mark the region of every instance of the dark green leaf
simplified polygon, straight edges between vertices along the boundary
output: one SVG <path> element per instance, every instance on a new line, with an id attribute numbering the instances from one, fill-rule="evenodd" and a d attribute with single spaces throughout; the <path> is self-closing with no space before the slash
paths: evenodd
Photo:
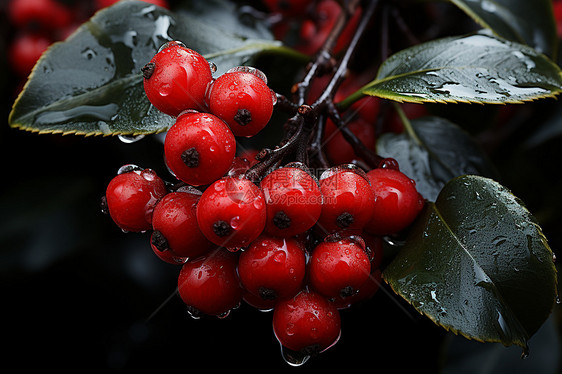
<path id="1" fill-rule="evenodd" d="M 456 333 L 475 340 L 527 347 L 527 341 L 545 321 L 552 310 L 556 299 L 556 270 L 553 263 L 553 254 L 533 216 L 529 212 L 511 192 L 493 180 L 477 176 L 461 176 L 447 183 L 435 203 L 429 202 L 414 225 L 405 245 L 395 258 L 384 271 L 384 277 L 395 292 L 407 300 L 421 313 L 425 314 L 437 324 Z"/>
<path id="2" fill-rule="evenodd" d="M 562 89 L 562 78 L 560 68 L 549 59 L 532 48 L 482 33 L 465 36 L 444 38 L 421 44 L 396 53 L 384 62 L 378 72 L 377 78 L 363 89 L 363 93 L 397 101 L 428 102 L 518 103 L 557 95 Z"/>
<path id="3" fill-rule="evenodd" d="M 458 126 L 443 118 L 430 116 L 411 120 L 411 129 L 400 134 L 387 133 L 382 135 L 377 142 L 377 150 L 380 155 L 396 159 L 399 163 L 401 171 L 416 181 L 416 188 L 427 200 L 434 201 L 446 182 L 456 177 L 467 174 L 481 175 L 494 179 L 499 178 L 495 168 L 473 138 Z"/>
<path id="4" fill-rule="evenodd" d="M 161 113 L 149 104 L 144 93 L 140 70 L 154 55 L 160 46 L 169 40 L 179 40 L 206 57 L 218 66 L 217 75 L 234 66 L 248 63 L 257 54 L 265 50 L 279 48 L 279 44 L 261 28 L 256 28 L 253 35 L 250 26 L 241 26 L 238 33 L 231 32 L 232 25 L 228 28 L 222 29 L 199 13 L 172 14 L 167 10 L 142 1 L 122 1 L 99 12 L 67 40 L 53 45 L 40 59 L 20 96 L 14 105 L 10 118 L 10 126 L 41 133 L 70 133 L 86 135 L 131 135 L 164 132 L 173 122 L 172 118 Z M 214 8 L 218 13 L 228 11 L 233 24 L 239 17 L 231 8 Z"/>
<path id="5" fill-rule="evenodd" d="M 526 44 L 550 56 L 554 56 L 557 49 L 557 41 L 556 26 L 553 14 L 551 0 L 449 0 L 465 12 L 478 23 L 500 36 L 513 41 Z"/>

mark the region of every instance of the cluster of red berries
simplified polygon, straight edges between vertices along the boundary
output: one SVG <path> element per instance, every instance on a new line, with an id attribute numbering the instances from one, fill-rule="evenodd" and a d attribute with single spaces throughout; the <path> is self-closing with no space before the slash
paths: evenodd
<path id="1" fill-rule="evenodd" d="M 77 1 L 41 0 L 9 0 L 5 5 L 5 12 L 12 31 L 9 37 L 9 62 L 12 69 L 22 81 L 29 75 L 37 61 L 52 43 L 58 41 L 66 39 L 73 32 L 95 12 L 100 9 L 107 7 L 117 2 L 119 0 L 96 0 L 91 2 Z M 168 2 L 164 0 L 144 0 L 147 2 L 168 8 Z"/>
<path id="2" fill-rule="evenodd" d="M 324 171 L 318 177 L 302 163 L 294 162 L 275 169 L 258 181 L 250 180 L 245 173 L 250 167 L 251 161 L 236 155 L 236 137 L 251 137 L 266 126 L 272 114 L 276 95 L 268 86 L 264 73 L 249 67 L 237 67 L 213 79 L 213 66 L 201 55 L 179 42 L 165 44 L 143 69 L 145 92 L 151 103 L 161 111 L 175 117 L 175 122 L 167 132 L 164 143 L 165 163 L 176 181 L 167 183 L 152 170 L 129 165 L 123 166 L 107 187 L 103 204 L 116 224 L 125 231 L 150 231 L 152 251 L 162 260 L 182 266 L 178 277 L 178 293 L 193 316 L 225 316 L 243 301 L 259 310 L 273 310 L 273 330 L 284 349 L 304 355 L 310 355 L 323 351 L 335 343 L 340 335 L 340 310 L 376 294 L 381 278 L 382 236 L 398 233 L 412 223 L 424 203 L 413 181 L 388 162 L 387 166 L 365 172 L 355 165 L 339 165 Z"/>

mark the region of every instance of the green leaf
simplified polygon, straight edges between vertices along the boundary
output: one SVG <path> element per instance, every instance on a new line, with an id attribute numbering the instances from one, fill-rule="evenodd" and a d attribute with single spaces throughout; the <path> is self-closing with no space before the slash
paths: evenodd
<path id="1" fill-rule="evenodd" d="M 481 25 L 489 29 L 501 37 L 533 47 L 538 51 L 550 56 L 556 56 L 557 44 L 556 24 L 554 19 L 551 0 L 448 0 L 461 9 Z"/>
<path id="2" fill-rule="evenodd" d="M 562 77 L 560 68 L 548 58 L 527 46 L 515 43 L 482 33 L 477 33 L 466 36 L 445 38 L 421 44 L 396 53 L 382 64 L 375 80 L 362 89 L 363 94 L 376 96 L 401 102 L 432 102 L 449 103 L 460 102 L 483 103 L 518 103 L 557 95 L 562 89 Z"/>
<path id="3" fill-rule="evenodd" d="M 442 188 L 449 180 L 462 175 L 469 174 L 485 176 L 494 179 L 498 179 L 498 173 L 484 152 L 473 138 L 460 127 L 444 118 L 429 116 L 413 120 L 406 126 L 407 130 L 399 134 L 387 133 L 378 138 L 376 149 L 381 156 L 395 158 L 400 166 L 401 171 L 416 181 L 416 187 L 425 199 L 435 201 Z"/>
<path id="4" fill-rule="evenodd" d="M 511 192 L 493 180 L 478 176 L 460 176 L 446 184 L 435 203 L 429 202 L 412 228 L 406 244 L 384 271 L 384 278 L 396 293 L 402 296 L 420 312 L 444 328 L 472 339 L 488 342 L 500 342 L 507 346 L 516 345 L 527 348 L 527 341 L 545 321 L 555 305 L 556 295 L 556 270 L 552 259 L 553 254 L 540 228 L 531 214 Z"/>
<path id="5" fill-rule="evenodd" d="M 214 8 L 218 12 L 228 12 L 232 23 L 226 28 L 217 27 L 213 22 L 214 18 L 208 19 L 201 12 L 173 14 L 167 10 L 142 1 L 122 1 L 97 13 L 64 42 L 54 43 L 39 60 L 12 109 L 9 120 L 11 126 L 35 132 L 89 135 L 132 135 L 156 133 L 168 130 L 174 119 L 158 111 L 149 103 L 144 92 L 142 76 L 140 70 L 154 55 L 162 44 L 171 40 L 179 40 L 200 53 L 218 66 L 217 75 L 234 66 L 250 63 L 253 57 L 264 51 L 282 47 L 261 28 L 242 25 L 237 33 L 232 32 L 233 24 L 240 18 L 231 8 Z"/>

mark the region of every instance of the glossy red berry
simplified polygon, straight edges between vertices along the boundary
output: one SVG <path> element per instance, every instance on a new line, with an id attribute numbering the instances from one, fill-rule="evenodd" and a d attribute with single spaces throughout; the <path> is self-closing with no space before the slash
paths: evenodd
<path id="1" fill-rule="evenodd" d="M 238 305 L 242 301 L 243 290 L 240 284 L 236 269 L 238 258 L 237 254 L 230 252 L 223 248 L 217 248 L 203 256 L 190 260 L 183 265 L 178 278 L 178 293 L 192 315 L 197 316 L 206 315 L 223 316 Z"/>
<path id="2" fill-rule="evenodd" d="M 240 254 L 238 269 L 240 279 L 245 289 L 264 300 L 277 300 L 293 296 L 301 290 L 305 274 L 306 260 L 304 249 L 298 240 L 290 238 L 278 238 L 267 236 L 262 236 L 252 242 L 249 248 Z"/>
<path id="3" fill-rule="evenodd" d="M 329 348 L 337 342 L 339 338 L 341 329 L 341 320 L 339 312 L 335 306 L 322 296 L 314 292 L 303 290 L 292 298 L 281 300 L 276 306 L 273 313 L 273 329 L 276 337 L 283 347 L 306 354 L 317 354 Z"/>
<path id="4" fill-rule="evenodd" d="M 205 93 L 212 78 L 212 72 L 208 61 L 197 52 L 186 47 L 181 42 L 168 42 L 142 69 L 144 80 L 144 90 L 149 101 L 159 110 L 171 116 L 178 116 L 183 110 L 205 110 Z"/>
<path id="5" fill-rule="evenodd" d="M 72 20 L 72 13 L 69 8 L 54 0 L 10 0 L 8 6 L 8 14 L 11 22 L 20 29 L 32 26 L 50 30 L 58 28 L 63 28 L 69 25 Z"/>
<path id="6" fill-rule="evenodd" d="M 371 267 L 370 260 L 365 250 L 365 245 L 361 237 L 355 238 L 344 238 L 334 241 L 326 241 L 317 245 L 312 252 L 309 264 L 309 281 L 312 288 L 321 294 L 329 298 L 344 297 L 348 297 L 354 295 L 361 286 L 368 278 L 371 271 Z"/>
<path id="7" fill-rule="evenodd" d="M 246 247 L 261 234 L 265 226 L 266 216 L 265 199 L 262 191 L 251 181 L 243 178 L 225 177 L 213 183 L 206 189 L 201 197 L 197 206 L 197 221 L 202 232 L 209 240 L 217 245 L 231 249 Z"/>
<path id="8" fill-rule="evenodd" d="M 153 210 L 158 200 L 164 196 L 167 192 L 165 184 L 161 178 L 151 169 L 143 169 L 125 166 L 120 171 L 120 173 L 111 180 L 107 187 L 105 197 L 105 203 L 111 217 L 118 227 L 126 231 L 137 232 L 145 231 L 152 228 L 152 218 Z"/>
<path id="9" fill-rule="evenodd" d="M 324 150 L 328 159 L 333 165 L 347 164 L 351 163 L 355 160 L 361 159 L 354 149 L 344 137 L 340 130 L 336 127 L 332 121 L 328 120 L 326 123 L 326 127 L 324 135 Z M 374 150 L 376 146 L 376 131 L 374 125 L 361 117 L 356 118 L 345 126 L 369 149 Z"/>
<path id="10" fill-rule="evenodd" d="M 321 215 L 318 222 L 318 228 L 327 233 L 331 233 L 344 230 L 350 233 L 359 233 L 371 218 L 375 200 L 374 194 L 368 181 L 361 170 L 336 167 L 326 172 L 320 179 L 320 185 L 321 191 L 324 197 L 324 203 Z"/>
<path id="11" fill-rule="evenodd" d="M 424 203 L 422 196 L 418 193 L 414 181 L 398 170 L 392 169 L 377 168 L 368 172 L 367 176 L 370 182 L 376 198 L 373 210 L 373 215 L 365 227 L 365 231 L 377 235 L 384 235 L 395 234 L 403 230 L 411 224 L 422 208 Z"/>
<path id="12" fill-rule="evenodd" d="M 200 195 L 192 192 L 171 192 L 162 198 L 156 205 L 153 212 L 152 224 L 153 230 L 151 238 L 151 242 L 154 247 L 161 252 L 168 251 L 172 253 L 176 258 L 181 259 L 194 258 L 207 252 L 211 248 L 212 244 L 201 232 L 197 223 L 196 212 L 196 208 Z"/>
<path id="13" fill-rule="evenodd" d="M 309 6 L 313 3 L 309 0 L 265 0 L 262 2 L 266 5 L 270 12 L 279 13 L 286 16 L 302 16 Z"/>
<path id="14" fill-rule="evenodd" d="M 249 137 L 253 136 L 263 129 L 269 121 L 272 115 L 274 102 L 272 93 L 265 80 L 263 73 L 252 68 L 244 68 L 247 70 L 236 70 L 228 72 L 220 76 L 213 82 L 208 95 L 208 101 L 209 111 L 227 122 L 235 136 L 240 136 Z"/>
<path id="15" fill-rule="evenodd" d="M 331 30 L 335 25 L 342 10 L 341 5 L 336 0 L 321 0 L 316 3 L 311 18 L 304 20 L 299 31 L 299 44 L 295 47 L 300 51 L 307 54 L 316 53 L 326 40 Z M 361 13 L 361 9 L 359 7 L 347 24 L 344 30 L 338 39 L 334 51 L 336 53 L 340 52 L 350 41 L 360 19 Z"/>
<path id="16" fill-rule="evenodd" d="M 274 170 L 263 179 L 260 185 L 266 199 L 267 219 L 265 230 L 269 234 L 282 237 L 288 237 L 303 233 L 315 225 L 318 220 L 322 211 L 323 198 L 317 181 L 306 171 L 296 167 L 289 166 Z"/>
<path id="17" fill-rule="evenodd" d="M 227 125 L 220 119 L 212 114 L 188 111 L 179 116 L 166 135 L 164 146 L 165 161 L 172 173 L 181 181 L 196 186 L 209 184 L 222 177 L 232 165 L 236 151 L 236 140 Z"/>

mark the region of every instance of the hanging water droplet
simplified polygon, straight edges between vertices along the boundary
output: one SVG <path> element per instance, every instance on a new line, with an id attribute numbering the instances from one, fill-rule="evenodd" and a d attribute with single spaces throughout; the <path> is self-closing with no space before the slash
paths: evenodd
<path id="1" fill-rule="evenodd" d="M 141 135 L 118 135 L 118 139 L 122 142 L 126 144 L 129 144 L 134 143 L 144 138 L 146 136 L 143 134 L 139 134 Z"/>
<path id="2" fill-rule="evenodd" d="M 302 366 L 304 364 L 309 360 L 310 356 L 306 354 L 299 352 L 294 351 L 287 348 L 281 345 L 281 355 L 285 362 L 291 366 L 296 367 Z"/>

